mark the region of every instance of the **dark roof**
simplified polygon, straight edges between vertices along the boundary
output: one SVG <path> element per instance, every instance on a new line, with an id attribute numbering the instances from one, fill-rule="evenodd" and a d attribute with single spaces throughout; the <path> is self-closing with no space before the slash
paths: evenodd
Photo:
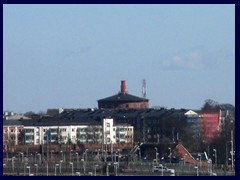
<path id="1" fill-rule="evenodd" d="M 182 109 L 165 109 L 163 108 L 159 109 L 155 109 L 150 108 L 146 109 L 69 109 L 65 110 L 61 113 L 56 115 L 53 117 L 40 117 L 39 119 L 19 120 L 4 120 L 3 123 L 5 125 L 14 125 L 35 126 L 51 126 L 74 125 L 101 125 L 102 119 L 107 118 L 114 118 L 114 124 L 118 125 L 118 124 L 122 122 L 117 120 L 124 118 L 128 119 L 142 118 L 151 119 L 151 118 L 155 119 L 170 118 L 176 118 L 180 120 L 184 120 L 184 113 L 188 110 Z"/>
<path id="2" fill-rule="evenodd" d="M 6 126 L 22 126 L 23 124 L 22 125 L 22 120 L 3 120 L 3 125 Z M 30 120 L 25 120 L 28 121 Z"/>
<path id="3" fill-rule="evenodd" d="M 129 102 L 136 102 L 149 101 L 148 99 L 139 97 L 126 93 L 118 93 L 118 94 L 102 99 L 98 100 L 98 102 L 105 101 L 111 102 L 114 101 Z"/>

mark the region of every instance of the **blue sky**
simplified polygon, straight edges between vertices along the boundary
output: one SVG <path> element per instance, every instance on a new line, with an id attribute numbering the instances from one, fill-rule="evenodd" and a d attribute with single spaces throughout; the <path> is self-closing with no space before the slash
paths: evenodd
<path id="1" fill-rule="evenodd" d="M 157 5 L 3 5 L 3 109 L 21 113 L 28 111 L 45 111 L 49 108 L 92 108 L 97 107 L 97 100 L 119 93 L 121 80 L 126 80 L 128 93 L 141 97 L 142 78 L 146 80 L 147 88 L 147 97 L 150 101 L 150 107 L 157 106 L 163 106 L 169 108 L 179 108 L 200 109 L 206 99 L 212 99 L 220 103 L 229 103 L 235 105 L 235 5 L 170 5 L 161 4 Z"/>

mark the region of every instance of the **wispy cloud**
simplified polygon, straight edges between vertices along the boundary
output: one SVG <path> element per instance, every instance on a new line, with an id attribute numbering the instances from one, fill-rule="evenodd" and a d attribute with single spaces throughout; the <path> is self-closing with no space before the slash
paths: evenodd
<path id="1" fill-rule="evenodd" d="M 192 50 L 186 53 L 180 54 L 178 54 L 173 56 L 168 59 L 163 60 L 161 63 L 162 67 L 169 69 L 198 69 L 203 67 L 203 55 L 201 51 L 199 50 Z"/>

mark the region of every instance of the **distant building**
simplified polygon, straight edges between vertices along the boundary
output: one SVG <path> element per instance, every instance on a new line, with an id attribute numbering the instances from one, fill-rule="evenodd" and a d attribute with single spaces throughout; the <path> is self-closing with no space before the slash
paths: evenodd
<path id="1" fill-rule="evenodd" d="M 133 143 L 133 139 L 134 139 L 133 135 L 134 129 L 132 125 L 126 124 L 114 124 L 113 119 L 111 118 L 105 118 L 100 121 L 91 120 L 87 119 L 77 119 L 73 120 L 63 119 L 55 119 L 44 119 L 23 121 L 24 129 L 23 137 L 25 144 L 32 144 L 36 145 L 45 144 L 65 144 L 69 143 L 76 144 L 80 143 L 85 144 L 101 144 L 101 143 L 105 144 L 128 143 Z"/>
<path id="2" fill-rule="evenodd" d="M 6 146 L 11 144 L 13 145 L 17 145 L 24 141 L 22 139 L 22 132 L 24 128 L 24 127 L 21 122 L 22 121 L 16 120 L 4 120 L 3 123 L 3 145 Z"/>
<path id="3" fill-rule="evenodd" d="M 205 113 L 200 115 L 201 120 L 200 124 L 201 128 L 201 137 L 202 141 L 209 142 L 210 142 L 216 138 L 219 132 L 219 114 L 217 113 Z"/>
<path id="4" fill-rule="evenodd" d="M 122 80 L 121 83 L 121 90 L 118 94 L 102 99 L 98 100 L 98 107 L 101 108 L 107 108 L 109 109 L 114 108 L 118 108 L 125 109 L 123 108 L 130 109 L 144 109 L 149 107 L 149 100 L 144 98 L 139 97 L 128 94 L 126 90 L 126 84 L 125 80 Z"/>
<path id="5" fill-rule="evenodd" d="M 200 119 L 198 113 L 194 112 L 196 111 L 189 110 L 185 113 L 184 114 L 186 117 L 186 119 L 188 123 L 189 130 L 193 133 L 193 137 L 196 139 L 199 138 L 200 134 Z"/>

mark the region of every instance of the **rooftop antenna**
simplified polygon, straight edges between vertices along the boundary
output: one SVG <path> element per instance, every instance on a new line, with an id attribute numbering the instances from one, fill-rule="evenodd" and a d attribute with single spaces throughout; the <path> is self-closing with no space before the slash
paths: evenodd
<path id="1" fill-rule="evenodd" d="M 144 78 L 142 81 L 142 94 L 143 98 L 146 98 L 146 93 L 147 95 L 146 88 L 146 80 Z"/>

